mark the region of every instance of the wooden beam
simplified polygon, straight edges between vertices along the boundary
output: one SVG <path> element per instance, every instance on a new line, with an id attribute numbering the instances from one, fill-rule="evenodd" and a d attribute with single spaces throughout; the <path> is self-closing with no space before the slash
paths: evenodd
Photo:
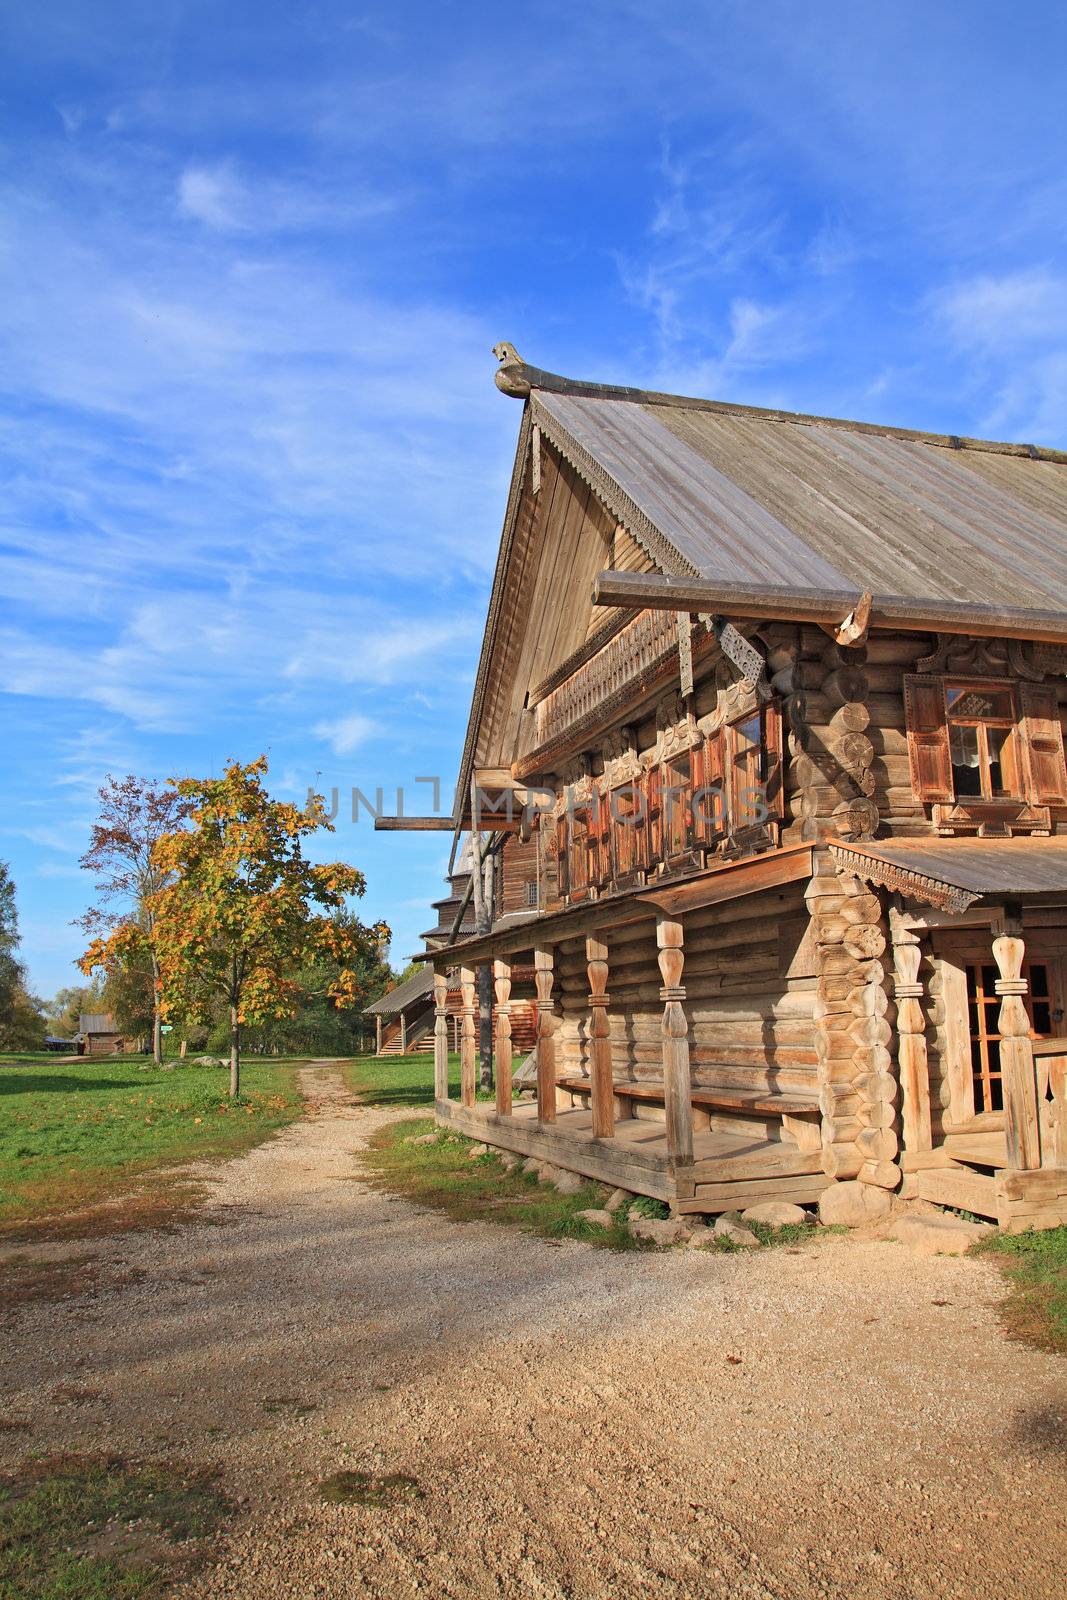
<path id="1" fill-rule="evenodd" d="M 396 816 L 376 816 L 374 822 L 374 831 L 453 831 L 454 825 L 452 818 L 444 816 L 426 816 L 418 817 Z"/>
<path id="2" fill-rule="evenodd" d="M 554 952 L 551 946 L 534 950 L 534 977 L 537 1000 L 537 1076 L 538 1118 L 541 1123 L 555 1122 L 556 1114 L 555 1020 L 552 994 L 554 979 Z"/>
<path id="3" fill-rule="evenodd" d="M 682 981 L 684 958 L 683 928 L 681 922 L 661 916 L 657 923 L 658 962 L 662 980 L 661 996 L 664 1006 L 661 1028 L 665 1107 L 668 1151 L 673 1167 L 692 1165 L 693 1159 L 693 1127 L 688 1026 L 683 1004 L 686 994 Z"/>
<path id="4" fill-rule="evenodd" d="M 586 940 L 586 954 L 590 1012 L 588 1037 L 591 1084 L 592 1133 L 594 1138 L 609 1138 L 614 1133 L 614 1103 L 611 1040 L 607 1009 L 609 1001 L 606 991 L 608 976 L 608 952 L 606 944 L 593 936 Z"/>
<path id="5" fill-rule="evenodd" d="M 858 610 L 869 627 L 895 627 L 907 631 L 937 631 L 988 637 L 1011 637 L 1051 643 L 1067 643 L 1067 616 L 1057 611 L 875 594 L 867 610 L 866 594 L 858 588 L 835 590 L 737 583 L 662 574 L 603 571 L 594 582 L 593 603 L 598 606 L 664 610 L 765 619 L 807 621 L 841 630 Z"/>

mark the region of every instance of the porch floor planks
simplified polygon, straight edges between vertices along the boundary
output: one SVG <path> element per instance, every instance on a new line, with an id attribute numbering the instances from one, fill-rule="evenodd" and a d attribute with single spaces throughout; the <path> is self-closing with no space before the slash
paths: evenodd
<path id="1" fill-rule="evenodd" d="M 438 1121 L 498 1148 L 532 1156 L 568 1170 L 691 1209 L 706 1194 L 710 1211 L 748 1203 L 749 1189 L 757 1199 L 778 1193 L 777 1186 L 812 1200 L 829 1181 L 822 1170 L 820 1153 L 802 1152 L 789 1144 L 755 1138 L 749 1133 L 733 1134 L 712 1129 L 694 1134 L 694 1163 L 675 1172 L 671 1168 L 663 1123 L 639 1118 L 622 1118 L 616 1122 L 613 1138 L 593 1139 L 591 1111 L 584 1107 L 558 1110 L 555 1124 L 538 1123 L 536 1104 L 518 1104 L 510 1116 L 498 1116 L 491 1107 L 464 1108 L 451 1101 L 437 1104 Z"/>

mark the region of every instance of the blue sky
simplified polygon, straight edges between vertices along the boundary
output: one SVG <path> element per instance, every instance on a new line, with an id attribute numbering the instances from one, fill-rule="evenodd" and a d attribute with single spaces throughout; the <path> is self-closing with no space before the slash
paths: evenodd
<path id="1" fill-rule="evenodd" d="M 202 774 L 267 750 L 277 791 L 413 786 L 416 775 L 455 776 L 520 410 L 493 389 L 491 343 L 509 338 L 531 362 L 568 374 L 899 424 L 1067 445 L 1067 11 L 1053 4 L 628 3 L 536 6 L 302 3 L 49 3 L 6 10 L 0 102 L 0 853 L 13 867 L 32 982 L 44 994 L 71 980 L 88 885 L 76 866 L 104 773 Z M 448 856 L 443 836 L 379 836 L 342 820 L 331 849 L 368 873 L 367 914 L 393 923 L 397 959 L 414 948 Z"/>

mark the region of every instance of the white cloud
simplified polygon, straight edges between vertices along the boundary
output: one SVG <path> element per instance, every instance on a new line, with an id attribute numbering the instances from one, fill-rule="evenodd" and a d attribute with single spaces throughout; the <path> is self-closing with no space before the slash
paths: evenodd
<path id="1" fill-rule="evenodd" d="M 999 275 L 982 275 L 963 280 L 933 293 L 928 304 L 952 337 L 965 348 L 1004 351 L 1035 343 L 1047 347 L 1051 341 L 1067 338 L 1067 277 L 1040 266 Z"/>
<path id="2" fill-rule="evenodd" d="M 319 721 L 314 728 L 315 736 L 329 744 L 335 755 L 342 756 L 350 754 L 378 731 L 378 726 L 372 719 L 357 712 L 333 721 Z"/>
<path id="3" fill-rule="evenodd" d="M 245 203 L 245 197 L 233 172 L 227 166 L 205 167 L 192 166 L 184 170 L 179 178 L 178 193 L 179 210 L 186 215 L 212 228 L 231 230 L 242 226 L 240 215 Z"/>

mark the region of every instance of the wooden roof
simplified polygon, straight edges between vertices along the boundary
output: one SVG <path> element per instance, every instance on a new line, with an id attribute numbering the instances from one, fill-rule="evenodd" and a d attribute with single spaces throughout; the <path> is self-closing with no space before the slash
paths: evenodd
<path id="1" fill-rule="evenodd" d="M 934 605 L 947 602 L 1067 614 L 1067 453 L 1027 445 L 968 439 L 570 380 L 526 365 L 509 345 L 500 345 L 497 387 L 526 401 L 457 793 L 458 825 L 475 762 L 509 762 L 531 684 L 575 652 L 599 624 L 584 624 L 571 605 L 542 611 L 550 567 L 568 563 L 571 590 L 590 586 L 596 567 L 594 512 L 625 529 L 654 570 L 761 588 L 875 592 Z M 589 492 L 588 510 L 569 515 L 559 539 L 570 542 L 566 552 L 541 550 L 545 516 L 531 498 L 531 459 L 537 437 L 545 438 Z M 521 630 L 556 635 L 534 664 L 519 637 Z M 604 614 L 603 629 L 618 625 L 624 614 Z"/>
<path id="2" fill-rule="evenodd" d="M 648 404 L 536 393 L 531 402 L 533 419 L 574 464 L 594 473 L 594 487 L 619 497 L 612 509 L 661 557 L 665 570 L 764 585 L 868 589 L 922 600 L 954 600 L 1067 610 L 1067 463 L 977 448 L 956 448 L 918 436 L 862 431 L 817 419 L 725 414 L 686 405 Z"/>
<path id="3" fill-rule="evenodd" d="M 979 898 L 1015 898 L 1052 895 L 1067 896 L 1067 837 L 1021 838 L 935 838 L 900 841 L 890 840 L 859 844 L 842 841 L 831 841 L 830 850 L 839 864 L 865 879 L 949 910 L 962 911 Z"/>
<path id="4" fill-rule="evenodd" d="M 374 1002 L 363 1008 L 365 1014 L 388 1016 L 396 1015 L 415 1002 L 425 999 L 432 991 L 433 981 L 432 972 L 423 966 L 415 973 Z"/>

